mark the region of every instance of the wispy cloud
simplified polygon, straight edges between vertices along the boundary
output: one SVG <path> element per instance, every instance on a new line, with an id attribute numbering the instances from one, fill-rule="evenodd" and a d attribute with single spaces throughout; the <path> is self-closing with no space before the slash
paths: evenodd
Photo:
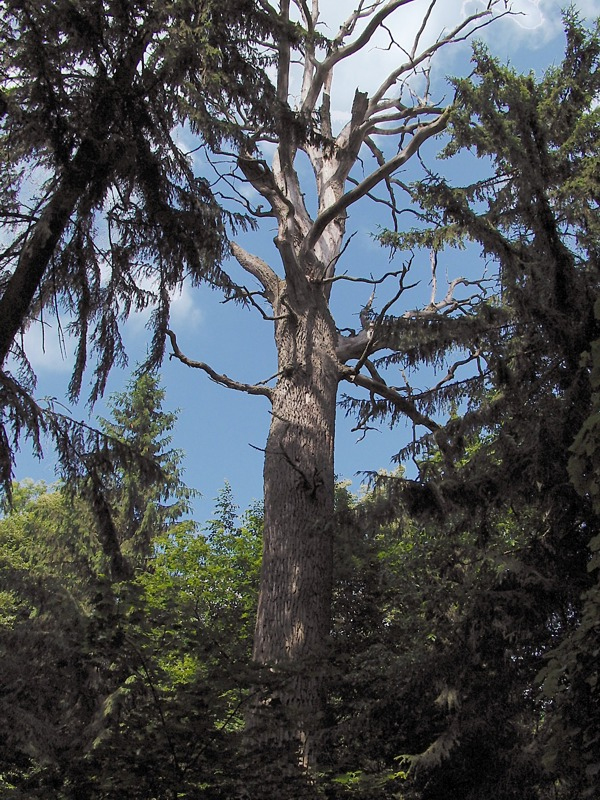
<path id="1" fill-rule="evenodd" d="M 31 365 L 35 372 L 41 376 L 46 374 L 67 375 L 72 372 L 77 341 L 68 329 L 68 319 L 64 318 L 59 322 L 54 315 L 45 315 L 44 323 L 34 322 L 25 333 L 23 337 L 23 346 Z M 171 325 L 181 330 L 197 330 L 201 324 L 203 317 L 196 290 L 187 283 L 181 289 L 174 292 L 171 299 Z M 149 308 L 139 313 L 133 313 L 124 324 L 122 330 L 127 349 L 137 347 L 150 337 L 146 327 L 153 309 Z M 146 288 L 152 288 L 149 282 Z"/>
<path id="2" fill-rule="evenodd" d="M 171 323 L 175 326 L 195 330 L 201 325 L 203 317 L 201 309 L 197 301 L 198 293 L 186 282 L 182 287 L 180 291 L 174 294 L 171 301 Z"/>
<path id="3" fill-rule="evenodd" d="M 170 324 L 174 327 L 189 330 L 196 330 L 202 323 L 202 310 L 197 300 L 199 295 L 196 289 L 188 283 L 184 283 L 181 287 L 172 292 L 170 310 Z M 132 314 L 126 323 L 124 330 L 129 341 L 134 341 L 138 343 L 148 337 L 148 331 L 147 326 L 154 308 L 150 307 L 141 312 Z M 148 279 L 144 284 L 144 288 L 151 291 L 154 287 L 152 281 Z"/>
<path id="4" fill-rule="evenodd" d="M 43 324 L 39 322 L 33 323 L 25 333 L 23 338 L 24 350 L 34 371 L 38 373 L 57 373 L 66 374 L 72 372 L 76 340 L 69 333 L 66 326 L 59 324 L 55 316 L 46 317 Z"/>
<path id="5" fill-rule="evenodd" d="M 335 120 L 341 125 L 346 121 L 356 89 L 371 92 L 381 83 L 384 77 L 399 65 L 411 48 L 429 5 L 429 0 L 416 0 L 393 13 L 386 22 L 386 29 L 382 29 L 364 49 L 336 67 L 332 97 Z M 540 48 L 562 32 L 561 0 L 513 0 L 512 9 L 514 13 L 478 31 L 477 37 L 488 41 L 502 54 L 510 43 L 511 48 L 526 47 L 530 50 Z M 433 9 L 427 25 L 420 38 L 420 49 L 427 47 L 454 27 L 467 16 L 485 8 L 486 4 L 480 0 L 465 0 L 461 4 L 440 0 Z M 342 22 L 354 8 L 354 0 L 345 0 L 335 3 L 323 3 L 323 31 L 334 36 Z M 439 91 L 443 91 L 445 73 L 452 72 L 454 60 L 469 47 L 467 43 L 441 49 L 435 57 L 439 79 Z M 580 0 L 578 7 L 583 17 L 591 17 L 597 12 L 597 0 Z"/>

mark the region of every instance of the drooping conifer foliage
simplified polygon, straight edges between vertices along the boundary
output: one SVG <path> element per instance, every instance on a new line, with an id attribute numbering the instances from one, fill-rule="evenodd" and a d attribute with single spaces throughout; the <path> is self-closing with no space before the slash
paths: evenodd
<path id="1" fill-rule="evenodd" d="M 600 35 L 568 13 L 566 59 L 541 77 L 517 74 L 477 44 L 470 79 L 454 81 L 456 100 L 450 109 L 383 99 L 399 75 L 394 72 L 371 102 L 357 91 L 350 121 L 332 148 L 329 91 L 334 64 L 368 43 L 375 24 L 352 39 L 363 12 L 385 27 L 387 14 L 412 0 L 362 5 L 329 44 L 318 33 L 318 3 L 302 3 L 296 3 L 309 36 L 292 42 L 289 2 L 279 4 L 278 154 L 270 167 L 254 149 L 239 147 L 233 169 L 271 205 L 285 277 L 234 243 L 238 264 L 263 285 L 259 296 L 271 306 L 281 358 L 277 387 L 241 384 L 183 355 L 171 333 L 174 355 L 231 388 L 278 399 L 269 444 L 267 536 L 260 603 L 257 598 L 261 513 L 254 510 L 239 524 L 227 489 L 203 538 L 179 516 L 189 497 L 181 485 L 178 456 L 163 453 L 172 416 L 156 412 L 162 394 L 147 374 L 117 405 L 101 436 L 67 438 L 59 415 L 46 414 L 71 461 L 83 465 L 69 476 L 76 497 L 19 487 L 15 508 L 0 524 L 0 563 L 5 576 L 0 635 L 7 677 L 3 695 L 7 731 L 0 739 L 0 789 L 15 797 L 100 798 L 362 798 L 366 800 L 583 800 L 595 797 L 600 764 L 597 667 L 599 591 L 598 412 L 600 389 L 599 239 Z M 201 97 L 202 80 L 219 92 L 228 78 L 204 71 L 187 97 L 185 42 L 207 32 L 187 17 L 212 7 L 181 5 L 181 19 L 157 16 L 163 27 L 129 73 L 142 95 L 125 96 L 135 117 L 146 96 L 155 98 L 148 153 L 120 112 L 111 119 L 109 91 L 106 138 L 89 142 L 71 119 L 49 127 L 33 169 L 51 174 L 45 192 L 6 250 L 6 289 L 53 216 L 81 188 L 38 287 L 38 311 L 62 297 L 73 312 L 90 308 L 89 331 L 101 349 L 98 392 L 104 379 L 105 329 L 117 335 L 115 301 L 127 310 L 126 283 L 145 275 L 146 241 L 153 243 L 165 310 L 171 277 L 189 269 L 236 295 L 219 266 L 221 218 L 208 192 L 191 230 L 218 235 L 210 258 L 153 238 L 155 229 L 179 232 L 197 190 L 165 131 L 180 114 L 212 113 L 226 127 L 197 127 L 212 144 L 235 120 Z M 479 180 L 456 186 L 432 171 L 409 191 L 421 224 L 411 231 L 381 235 L 394 248 L 431 250 L 432 303 L 396 318 L 390 311 L 405 291 L 408 266 L 368 282 L 397 278 L 398 290 L 376 315 L 370 300 L 360 315 L 361 331 L 339 332 L 328 310 L 348 207 L 382 180 L 396 203 L 394 171 L 422 144 L 449 124 L 446 155 L 477 158 Z M 332 452 L 336 393 L 339 380 L 369 391 L 365 401 L 348 400 L 362 426 L 406 417 L 431 433 L 412 447 L 419 476 L 392 475 L 359 501 L 333 486 Z M 84 52 L 104 83 L 116 81 L 140 30 L 154 21 L 147 4 L 56 4 L 69 31 L 53 28 L 56 52 L 99 23 L 104 37 Z M 2 140 L 6 152 L 28 130 L 43 136 L 14 76 L 7 82 L 0 109 L 17 134 Z M 309 142 L 287 124 L 290 65 L 298 53 L 305 59 L 303 102 L 315 129 Z M 81 47 L 67 69 L 29 86 L 33 98 L 55 102 L 47 86 L 64 83 L 60 102 L 88 78 Z M 450 283 L 442 300 L 436 293 L 437 270 L 449 246 L 461 247 L 475 274 Z M 315 220 L 305 207 L 294 159 L 302 146 L 314 161 L 321 199 Z M 10 3 L 7 53 L 19 53 L 17 19 L 29 39 L 45 4 Z M 109 258 L 94 240 L 92 280 L 82 278 L 78 258 L 93 241 L 84 221 L 106 208 Z M 368 136 L 391 116 L 411 142 L 387 163 Z M 39 413 L 13 377 L 6 376 L 7 406 L 17 429 Z M 404 382 L 407 367 L 445 362 L 445 377 L 424 393 Z M 345 189 L 363 137 L 378 164 L 372 176 Z M 104 165 L 115 156 L 115 183 L 79 167 L 89 145 Z M 114 129 L 128 135 L 141 175 L 122 170 Z M 252 618 L 261 606 L 254 647 L 258 670 L 250 669 Z M 100 300 L 113 309 L 94 334 Z M 173 89 L 165 94 L 151 80 L 151 66 Z M 9 213 L 23 216 L 23 194 L 15 194 Z M 97 107 L 82 93 L 81 120 Z M 28 166 L 17 147 L 8 164 Z M 115 458 L 134 449 L 140 457 L 128 463 Z M 487 276 L 477 271 L 480 251 L 488 262 Z M 464 35 L 460 26 L 434 47 Z M 266 120 L 257 129 L 270 142 Z M 121 50 L 112 35 L 125 32 Z M 266 212 L 247 204 L 258 220 Z M 253 121 L 241 112 L 247 133 Z"/>
<path id="2" fill-rule="evenodd" d="M 125 362 L 119 326 L 131 311 L 152 307 L 153 343 L 148 361 L 156 366 L 162 355 L 170 292 L 189 274 L 195 282 L 205 280 L 231 291 L 230 281 L 220 267 L 225 248 L 225 224 L 243 224 L 242 218 L 222 213 L 206 180 L 195 175 L 176 128 L 184 123 L 197 137 L 197 148 L 243 135 L 231 122 L 231 108 L 236 106 L 257 119 L 269 120 L 273 102 L 263 72 L 267 57 L 258 53 L 253 43 L 267 35 L 268 19 L 252 2 L 117 2 L 98 0 L 47 2 L 12 0 L 3 4 L 0 20 L 0 176 L 2 240 L 0 246 L 0 361 L 2 365 L 2 418 L 0 464 L 2 482 L 10 479 L 12 449 L 21 434 L 29 434 L 39 447 L 39 426 L 51 433 L 65 462 L 73 462 L 74 450 L 65 443 L 72 431 L 69 421 L 33 403 L 30 393 L 35 381 L 19 336 L 34 321 L 41 325 L 54 316 L 76 337 L 77 348 L 70 389 L 71 398 L 78 397 L 89 354 L 94 356 L 95 376 L 91 400 L 102 394 L 111 365 Z"/>
<path id="3" fill-rule="evenodd" d="M 108 498 L 116 539 L 108 543 L 84 488 L 74 496 L 62 486 L 25 483 L 15 486 L 12 509 L 0 521 L 0 657 L 2 662 L 0 700 L 0 793 L 2 797 L 27 798 L 164 798 L 214 796 L 233 796 L 240 779 L 233 755 L 238 743 L 246 691 L 257 587 L 261 521 L 259 509 L 248 510 L 240 522 L 229 491 L 223 490 L 215 515 L 202 536 L 193 522 L 185 517 L 192 492 L 182 482 L 180 452 L 170 449 L 169 433 L 175 417 L 161 408 L 164 393 L 154 375 L 146 374 L 134 381 L 126 392 L 113 398 L 112 419 L 101 424 L 161 464 L 163 476 L 134 471 L 110 473 Z M 123 566 L 114 570 L 116 552 Z"/>

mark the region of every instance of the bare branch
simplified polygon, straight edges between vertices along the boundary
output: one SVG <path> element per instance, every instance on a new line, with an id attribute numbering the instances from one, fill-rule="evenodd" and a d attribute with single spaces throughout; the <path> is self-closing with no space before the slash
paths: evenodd
<path id="1" fill-rule="evenodd" d="M 346 274 L 321 279 L 319 282 L 326 283 L 331 283 L 339 281 L 344 281 L 360 283 L 365 283 L 374 286 L 382 283 L 390 277 L 397 277 L 406 274 L 406 268 L 401 268 L 403 269 L 388 272 L 379 278 L 376 279 L 372 277 L 350 276 Z M 418 284 L 416 283 L 404 288 L 408 289 L 416 287 Z"/>
<path id="2" fill-rule="evenodd" d="M 362 354 L 369 345 L 372 333 L 372 331 L 362 330 L 357 333 L 353 330 L 348 338 L 339 334 L 336 349 L 336 355 L 340 363 L 344 364 L 348 361 L 356 358 L 360 358 Z M 351 373 L 355 370 L 352 368 Z"/>
<path id="3" fill-rule="evenodd" d="M 355 41 L 343 46 L 343 41 L 353 30 L 359 18 L 369 16 L 373 8 L 377 7 L 381 3 L 375 3 L 369 6 L 369 12 L 362 11 L 364 3 L 360 2 L 359 7 L 342 26 L 338 35 L 334 41 L 331 53 L 316 67 L 311 85 L 303 99 L 301 110 L 306 113 L 312 113 L 322 89 L 326 77 L 337 63 L 364 48 L 372 38 L 384 20 L 398 8 L 414 1 L 412 0 L 390 0 L 376 12 L 372 14 L 370 20 L 364 30 Z"/>
<path id="4" fill-rule="evenodd" d="M 409 418 L 416 425 L 420 425 L 433 432 L 440 430 L 440 425 L 430 418 L 423 414 L 418 410 L 413 402 L 393 388 L 388 386 L 383 380 L 361 374 L 355 374 L 352 370 L 348 370 L 343 376 L 344 379 L 358 386 L 360 386 L 392 403 L 396 408 L 399 411 Z"/>
<path id="5" fill-rule="evenodd" d="M 326 275 L 332 275 L 338 262 L 349 247 L 352 240 L 358 231 L 354 231 L 346 240 L 337 254 L 334 258 L 330 260 L 326 266 L 326 270 L 325 271 Z M 320 277 L 315 279 L 310 279 L 314 282 L 327 283 L 331 282 L 331 278 L 322 278 Z"/>
<path id="6" fill-rule="evenodd" d="M 229 202 L 241 205 L 247 213 L 257 218 L 275 218 L 276 216 L 271 204 L 271 210 L 264 210 L 262 205 L 254 206 L 238 187 L 238 183 L 251 182 L 239 174 L 236 154 L 221 150 L 214 150 L 215 154 L 224 157 L 224 162 L 219 161 L 212 158 L 210 153 L 206 153 L 206 158 L 217 178 L 210 183 L 210 187 L 213 192 L 214 196 Z M 230 195 L 218 188 L 222 182 L 234 193 Z M 224 163 L 227 168 L 222 168 Z"/>
<path id="7" fill-rule="evenodd" d="M 280 34 L 278 42 L 277 88 L 277 97 L 281 103 L 287 103 L 288 99 L 289 87 L 290 53 L 290 44 L 287 35 Z M 289 23 L 289 12 L 290 0 L 280 0 L 280 17 L 284 25 Z"/>
<path id="8" fill-rule="evenodd" d="M 485 10 L 471 14 L 446 35 L 437 39 L 434 43 L 417 54 L 418 44 L 431 11 L 437 0 L 433 0 L 422 25 L 415 38 L 411 53 L 406 53 L 408 60 L 388 75 L 377 90 L 372 96 L 368 114 L 374 112 L 377 105 L 384 97 L 387 91 L 397 82 L 401 75 L 410 72 L 414 72 L 419 65 L 427 61 L 439 50 L 446 45 L 463 41 L 492 22 L 512 13 L 510 10 L 494 15 L 493 8 L 501 0 L 493 0 L 489 2 Z M 474 24 L 479 20 L 484 20 L 478 24 Z"/>
<path id="9" fill-rule="evenodd" d="M 383 320 L 389 309 L 405 291 L 413 288 L 418 284 L 405 285 L 404 280 L 410 269 L 412 259 L 403 266 L 402 270 L 388 273 L 378 280 L 369 281 L 360 278 L 354 279 L 358 282 L 369 282 L 373 286 L 384 281 L 389 276 L 400 276 L 399 287 L 398 291 L 377 316 L 374 320 L 370 318 L 370 311 L 374 297 L 374 290 L 367 304 L 362 310 L 360 314 L 362 329 L 358 334 L 352 331 L 350 337 L 339 336 L 336 351 L 337 357 L 342 364 L 352 359 L 358 359 L 357 364 L 352 368 L 356 375 L 363 365 L 367 364 L 368 357 L 372 352 L 390 347 L 387 340 L 378 336 Z"/>
<path id="10" fill-rule="evenodd" d="M 443 312 L 444 315 L 448 315 L 454 311 L 482 300 L 487 294 L 486 284 L 494 283 L 494 279 L 467 280 L 465 277 L 461 277 L 454 279 L 450 282 L 445 296 L 442 300 L 436 301 L 435 296 L 437 280 L 433 271 L 431 302 L 424 308 L 411 310 L 404 313 L 402 318 L 426 317 L 435 315 Z M 467 297 L 459 299 L 455 297 L 455 291 L 458 286 L 477 286 L 480 291 L 473 294 Z"/>
<path id="11" fill-rule="evenodd" d="M 270 204 L 274 212 L 279 220 L 285 218 L 288 212 L 293 215 L 294 207 L 290 200 L 286 197 L 278 186 L 272 171 L 264 160 L 257 158 L 246 152 L 239 155 L 237 161 L 240 168 L 246 179 Z"/>
<path id="12" fill-rule="evenodd" d="M 260 194 L 269 202 L 278 221 L 278 234 L 274 241 L 280 253 L 286 276 L 290 283 L 297 291 L 301 291 L 302 282 L 305 278 L 294 244 L 297 239 L 303 239 L 307 233 L 312 222 L 305 208 L 297 174 L 293 166 L 294 144 L 291 137 L 282 135 L 274 159 L 272 171 L 264 160 L 256 158 L 247 152 L 238 155 L 238 164 L 245 177 Z M 310 262 L 305 253 L 304 264 Z"/>
<path id="13" fill-rule="evenodd" d="M 447 108 L 438 105 L 419 104 L 409 108 L 397 103 L 392 105 L 378 105 L 377 114 L 371 115 L 364 129 L 379 135 L 386 135 L 404 133 L 409 133 L 420 125 L 418 118 L 424 115 L 442 115 Z M 383 111 L 390 108 L 398 108 L 394 113 L 383 113 Z M 395 122 L 403 124 L 393 127 L 389 124 Z M 415 120 L 412 126 L 408 124 L 410 120 Z"/>
<path id="14" fill-rule="evenodd" d="M 361 313 L 361 321 L 363 328 L 360 332 L 350 331 L 350 336 L 339 335 L 336 351 L 339 362 L 344 363 L 357 358 L 357 362 L 352 368 L 355 373 L 359 372 L 373 353 L 387 349 L 396 350 L 393 327 L 385 324 L 389 310 L 406 291 L 416 287 L 418 282 L 405 286 L 404 279 L 409 273 L 413 257 L 401 270 L 387 273 L 378 280 L 342 275 L 327 279 L 330 282 L 345 280 L 375 285 L 382 282 L 389 277 L 396 276 L 400 277 L 398 290 L 386 303 L 374 319 L 366 319 L 364 314 L 365 308 Z M 433 318 L 437 315 L 447 316 L 453 312 L 480 303 L 487 294 L 487 284 L 494 284 L 494 278 L 486 279 L 470 280 L 460 277 L 449 282 L 446 294 L 442 300 L 436 300 L 437 286 L 437 257 L 434 251 L 431 255 L 432 277 L 432 286 L 431 299 L 426 307 L 405 311 L 397 319 Z M 476 286 L 479 291 L 463 298 L 455 298 L 455 292 L 458 286 Z M 371 299 L 366 307 L 370 308 Z"/>
<path id="15" fill-rule="evenodd" d="M 414 60 L 419 44 L 421 37 L 425 30 L 429 20 L 432 12 L 434 8 L 437 3 L 437 0 L 432 0 L 427 11 L 423 18 L 422 23 L 416 35 L 413 43 L 413 47 L 411 53 L 411 60 Z"/>
<path id="16" fill-rule="evenodd" d="M 412 261 L 412 257 L 408 264 L 403 265 L 403 269 L 400 273 L 399 288 L 395 295 L 385 304 L 375 320 L 369 319 L 369 314 L 375 292 L 375 288 L 368 303 L 360 316 L 363 327 L 368 333 L 367 341 L 363 352 L 360 356 L 354 369 L 358 375 L 363 365 L 367 363 L 368 357 L 372 352 L 378 349 L 376 337 L 389 310 L 404 293 L 408 289 L 413 288 L 414 284 L 409 286 L 405 286 L 404 281 L 409 272 Z M 373 376 L 370 368 L 369 370 Z"/>
<path id="17" fill-rule="evenodd" d="M 358 443 L 364 440 L 369 430 L 370 431 L 374 431 L 379 432 L 379 428 L 373 426 L 369 426 L 365 424 L 359 425 L 352 428 L 352 432 L 356 432 L 360 431 L 362 433 L 357 440 Z"/>
<path id="18" fill-rule="evenodd" d="M 475 361 L 479 363 L 482 355 L 482 350 L 478 349 L 465 358 L 454 362 L 448 369 L 446 376 L 440 380 L 437 384 L 427 391 L 420 394 L 419 397 L 423 397 L 427 395 L 433 394 L 441 388 L 451 382 L 454 378 L 456 372 L 459 368 Z"/>
<path id="19" fill-rule="evenodd" d="M 314 38 L 315 26 L 318 16 L 318 6 L 313 3 L 313 14 L 311 14 L 305 0 L 295 0 L 297 6 L 300 8 L 303 20 L 308 32 L 308 36 L 305 43 L 304 62 L 303 79 L 302 84 L 301 97 L 305 97 L 310 85 L 316 64 Z"/>
<path id="20" fill-rule="evenodd" d="M 353 33 L 356 25 L 360 18 L 364 18 L 370 15 L 375 7 L 381 4 L 384 0 L 376 0 L 365 9 L 365 0 L 360 0 L 358 6 L 340 27 L 338 34 L 331 44 L 339 48 L 343 43 L 345 38 Z"/>
<path id="21" fill-rule="evenodd" d="M 432 277 L 431 282 L 431 288 L 432 286 L 430 301 L 430 306 L 436 307 L 435 305 L 437 294 L 437 252 L 434 248 L 430 254 L 430 264 Z"/>
<path id="22" fill-rule="evenodd" d="M 351 205 L 363 197 L 378 184 L 388 178 L 412 156 L 426 140 L 444 130 L 447 124 L 449 114 L 449 110 L 447 110 L 431 122 L 418 128 L 408 145 L 395 156 L 369 175 L 355 187 L 347 192 L 335 202 L 328 206 L 316 219 L 309 233 L 304 240 L 301 247 L 301 252 L 304 256 L 313 249 L 326 227 L 346 210 Z"/>
<path id="23" fill-rule="evenodd" d="M 382 377 L 374 365 L 369 359 L 365 359 L 365 366 L 367 370 L 373 379 L 382 383 L 386 383 L 385 382 Z"/>
<path id="24" fill-rule="evenodd" d="M 362 327 L 358 335 L 354 330 L 347 329 L 352 333 L 350 337 L 339 337 L 338 344 L 336 351 L 340 361 L 345 362 L 354 358 L 358 358 L 358 363 L 354 368 L 355 372 L 359 371 L 372 351 L 382 348 L 376 344 L 375 334 L 389 308 L 401 295 L 405 291 L 416 287 L 419 282 L 406 286 L 404 282 L 405 278 L 409 273 L 412 262 L 412 258 L 399 270 L 386 273 L 378 279 L 342 275 L 333 277 L 330 282 L 337 280 L 347 280 L 352 282 L 367 283 L 373 286 L 373 290 L 367 303 L 362 309 L 359 315 Z M 375 295 L 375 287 L 390 277 L 399 277 L 399 290 L 385 306 L 374 320 L 371 316 L 371 310 Z"/>
<path id="25" fill-rule="evenodd" d="M 294 0 L 294 3 L 301 12 L 303 21 L 307 29 L 310 34 L 314 33 L 314 21 L 311 13 L 305 0 Z"/>
<path id="26" fill-rule="evenodd" d="M 384 181 L 389 197 L 389 201 L 387 204 L 391 210 L 391 214 L 394 227 L 394 231 L 398 231 L 397 206 L 393 184 L 390 177 L 385 177 Z M 365 141 L 365 142 L 373 154 L 379 166 L 383 166 L 385 163 L 385 158 L 383 153 L 380 148 L 378 148 L 373 140 L 368 136 Z M 378 202 L 387 202 L 377 199 L 375 200 Z"/>
<path id="27" fill-rule="evenodd" d="M 394 216 L 397 212 L 397 210 L 392 204 L 389 200 L 379 197 L 371 192 L 369 192 L 364 196 L 372 201 L 372 202 L 383 205 L 390 209 L 390 210 Z M 356 186 L 358 186 L 360 182 L 352 177 L 348 177 L 348 182 Z M 394 181 L 390 179 L 386 179 L 386 186 L 388 183 L 394 183 Z"/>
<path id="28" fill-rule="evenodd" d="M 249 253 L 233 240 L 230 244 L 232 253 L 237 261 L 243 269 L 257 279 L 263 288 L 268 301 L 273 304 L 279 283 L 279 278 L 269 265 L 257 256 Z"/>
<path id="29" fill-rule="evenodd" d="M 187 366 L 205 371 L 213 381 L 228 388 L 254 395 L 260 395 L 272 398 L 272 393 L 271 389 L 263 385 L 255 385 L 242 383 L 234 380 L 223 374 L 219 374 L 208 365 L 203 362 L 193 360 L 184 355 L 178 346 L 175 333 L 170 330 L 166 330 L 166 334 L 170 339 L 173 351 L 170 357 L 175 357 Z"/>
<path id="30" fill-rule="evenodd" d="M 236 300 L 248 303 L 258 310 L 265 321 L 277 321 L 285 319 L 289 317 L 289 314 L 280 315 L 276 316 L 268 315 L 260 305 L 254 298 L 255 294 L 264 298 L 266 293 L 262 291 L 256 292 L 252 292 L 244 286 L 236 286 L 236 294 L 223 300 L 221 304 L 225 304 L 233 300 Z"/>

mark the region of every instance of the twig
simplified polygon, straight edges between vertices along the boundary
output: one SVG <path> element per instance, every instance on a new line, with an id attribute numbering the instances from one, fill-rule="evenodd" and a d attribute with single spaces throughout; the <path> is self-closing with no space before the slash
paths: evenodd
<path id="1" fill-rule="evenodd" d="M 392 271 L 386 273 L 381 277 L 377 279 L 370 277 L 358 277 L 350 276 L 345 273 L 337 276 L 319 279 L 319 283 L 331 283 L 343 280 L 351 282 L 371 284 L 370 285 L 375 286 L 382 283 L 389 278 L 392 277 L 404 276 L 407 272 L 406 266 L 400 270 Z M 419 283 L 416 283 L 403 288 L 407 289 L 415 288 Z"/>
<path id="2" fill-rule="evenodd" d="M 224 304 L 236 300 L 247 301 L 260 312 L 264 320 L 269 321 L 277 321 L 285 319 L 290 315 L 286 314 L 276 316 L 268 315 L 256 300 L 254 300 L 254 295 L 258 295 L 264 298 L 265 296 L 265 291 L 250 291 L 246 286 L 241 285 L 236 287 L 240 292 L 239 295 L 233 295 L 222 300 L 221 303 Z"/>

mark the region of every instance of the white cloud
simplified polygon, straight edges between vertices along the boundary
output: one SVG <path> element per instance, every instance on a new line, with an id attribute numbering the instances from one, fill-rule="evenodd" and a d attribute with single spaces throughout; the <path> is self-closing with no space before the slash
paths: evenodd
<path id="1" fill-rule="evenodd" d="M 195 295 L 196 295 L 195 289 L 186 282 L 180 290 L 173 295 L 171 301 L 171 323 L 176 326 L 186 330 L 194 330 L 198 328 L 202 321 L 202 312 L 196 301 Z"/>
<path id="2" fill-rule="evenodd" d="M 405 56 L 399 47 L 391 45 L 391 36 L 402 48 L 410 49 L 431 0 L 414 0 L 395 11 L 386 21 L 387 31 L 381 30 L 365 48 L 337 66 L 332 91 L 334 118 L 341 126 L 347 119 L 356 88 L 372 93 Z M 561 9 L 564 0 L 513 0 L 512 9 L 515 14 L 493 23 L 477 32 L 477 37 L 489 41 L 502 59 L 505 52 L 520 48 L 534 51 L 562 33 Z M 420 40 L 421 48 L 430 45 L 445 31 L 449 31 L 468 15 L 485 8 L 487 3 L 482 0 L 465 0 L 461 2 L 438 0 Z M 335 35 L 340 25 L 356 6 L 354 0 L 324 0 L 321 5 L 323 25 L 321 30 L 328 35 Z M 437 54 L 434 61 L 442 87 L 444 75 L 452 72 L 454 60 L 470 49 L 468 42 L 443 48 Z M 597 0 L 581 0 L 578 5 L 583 16 L 593 16 Z M 366 19 L 357 26 L 354 36 L 365 26 Z M 504 11 L 504 3 L 498 3 L 498 12 Z"/>
<path id="3" fill-rule="evenodd" d="M 548 18 L 540 7 L 540 0 L 518 0 L 514 5 L 514 12 L 519 15 L 514 18 L 514 22 L 517 26 L 527 30 L 536 30 L 548 23 Z"/>
<path id="4" fill-rule="evenodd" d="M 514 48 L 526 46 L 534 49 L 538 48 L 562 31 L 562 21 L 561 10 L 564 6 L 563 0 L 512 0 L 511 6 L 512 16 L 505 18 L 500 25 L 495 28 L 491 26 L 485 37 L 492 43 L 500 41 L 504 44 L 509 41 Z"/>
<path id="5" fill-rule="evenodd" d="M 275 142 L 262 141 L 259 146 L 261 153 L 265 159 L 270 159 L 274 154 L 277 146 Z"/>
<path id="6" fill-rule="evenodd" d="M 73 368 L 77 341 L 67 330 L 68 321 L 64 319 L 60 327 L 54 316 L 46 316 L 43 327 L 39 322 L 33 323 L 23 336 L 24 350 L 34 371 L 39 375 L 70 375 Z M 196 300 L 196 290 L 186 283 L 181 290 L 173 293 L 171 303 L 171 323 L 174 328 L 183 331 L 195 331 L 202 323 L 202 312 Z M 152 309 L 147 309 L 143 312 L 132 314 L 121 330 L 125 338 L 125 344 L 128 351 L 149 339 L 147 325 Z"/>
<path id="7" fill-rule="evenodd" d="M 202 312 L 196 300 L 197 292 L 189 283 L 184 283 L 182 287 L 174 290 L 171 294 L 170 319 L 169 325 L 182 330 L 196 330 L 202 322 Z M 132 314 L 126 324 L 127 332 L 137 340 L 144 340 L 148 338 L 147 326 L 153 310 L 152 305 L 143 311 Z M 144 288 L 151 291 L 154 287 L 154 282 L 148 278 L 144 282 Z"/>
<path id="8" fill-rule="evenodd" d="M 38 322 L 32 324 L 24 335 L 23 342 L 24 350 L 34 371 L 41 373 L 45 372 L 66 374 L 71 372 L 73 368 L 76 339 L 68 332 L 64 322 L 61 328 L 54 316 L 44 319 L 43 325 Z"/>

